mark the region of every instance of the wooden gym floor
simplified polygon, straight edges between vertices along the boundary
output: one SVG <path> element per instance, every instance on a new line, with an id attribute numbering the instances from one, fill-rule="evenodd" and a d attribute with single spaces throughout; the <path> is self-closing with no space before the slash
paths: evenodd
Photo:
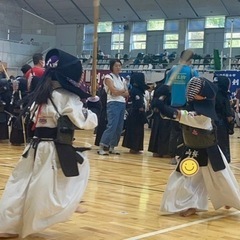
<path id="1" fill-rule="evenodd" d="M 88 186 L 81 205 L 89 211 L 83 214 L 75 213 L 69 221 L 64 223 L 59 223 L 44 231 L 27 237 L 28 240 L 45 240 L 49 239 L 68 240 L 119 240 L 126 239 L 130 240 L 145 239 L 153 240 L 157 239 L 166 240 L 193 240 L 218 239 L 231 240 L 240 239 L 239 228 L 240 216 L 240 212 L 235 209 L 226 210 L 222 209 L 215 211 L 209 200 L 209 211 L 185 218 L 178 215 L 163 216 L 159 215 L 159 209 L 160 203 L 169 174 L 174 170 L 174 166 L 169 164 L 169 159 L 152 157 L 151 153 L 147 152 L 150 130 L 145 128 L 145 150 L 143 154 L 139 155 L 128 154 L 128 149 L 120 147 L 121 156 L 99 156 L 97 153 L 97 146 L 92 146 L 92 150 L 87 153 L 91 167 L 91 172 Z M 0 142 L 0 195 L 2 194 L 7 180 L 17 161 L 23 150 L 23 146 L 12 146 L 6 141 Z M 231 167 L 238 181 L 240 182 L 240 137 L 240 129 L 235 129 L 235 133 L 231 138 L 232 160 Z M 94 141 L 93 131 L 80 130 L 76 132 L 75 146 L 87 146 L 93 145 Z"/>

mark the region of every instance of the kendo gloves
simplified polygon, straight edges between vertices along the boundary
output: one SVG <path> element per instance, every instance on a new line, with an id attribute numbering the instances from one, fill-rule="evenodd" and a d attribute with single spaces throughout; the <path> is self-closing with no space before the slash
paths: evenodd
<path id="1" fill-rule="evenodd" d="M 176 119 L 178 114 L 178 111 L 175 109 L 169 106 L 164 103 L 164 99 L 168 96 L 169 96 L 170 92 L 170 86 L 163 84 L 165 85 L 161 85 L 160 87 L 155 90 L 155 97 L 152 101 L 152 105 L 151 103 L 152 108 L 157 108 L 161 114 L 167 117 L 167 118 Z"/>
<path id="2" fill-rule="evenodd" d="M 168 118 L 175 119 L 177 118 L 178 114 L 178 110 L 169 106 L 165 105 L 163 101 L 163 100 L 158 99 L 154 99 L 152 105 L 153 107 L 158 109 L 160 113 Z"/>
<path id="3" fill-rule="evenodd" d="M 101 99 L 97 96 L 93 96 L 95 97 L 91 97 L 87 98 L 87 103 L 86 101 L 87 107 L 87 108 L 99 116 L 101 111 L 102 106 L 100 100 Z"/>

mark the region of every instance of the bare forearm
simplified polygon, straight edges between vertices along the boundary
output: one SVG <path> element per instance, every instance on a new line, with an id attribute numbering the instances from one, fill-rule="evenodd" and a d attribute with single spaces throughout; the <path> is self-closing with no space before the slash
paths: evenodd
<path id="1" fill-rule="evenodd" d="M 239 112 L 239 99 L 237 99 L 236 102 L 236 112 Z"/>
<path id="2" fill-rule="evenodd" d="M 111 92 L 110 90 L 111 94 L 111 95 L 116 96 L 123 96 L 125 94 L 126 90 L 124 89 L 120 89 L 122 90 L 115 89 L 113 88 Z"/>
<path id="3" fill-rule="evenodd" d="M 124 90 L 123 94 L 120 96 L 124 96 L 122 97 L 126 98 L 130 95 L 129 94 L 128 90 Z"/>

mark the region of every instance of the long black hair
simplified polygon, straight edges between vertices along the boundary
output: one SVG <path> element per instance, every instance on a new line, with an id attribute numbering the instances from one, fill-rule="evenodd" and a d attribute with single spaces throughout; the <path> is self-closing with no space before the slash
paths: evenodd
<path id="1" fill-rule="evenodd" d="M 46 70 L 46 71 L 42 78 L 39 82 L 37 86 L 35 91 L 34 92 L 34 99 L 35 103 L 40 105 L 41 104 L 47 104 L 49 98 L 51 98 L 53 90 L 52 81 L 53 79 L 51 78 L 55 75 L 50 71 L 52 70 Z"/>
<path id="2" fill-rule="evenodd" d="M 52 81 L 53 73 L 51 69 L 49 68 L 48 70 L 47 68 L 44 74 L 40 79 L 39 77 L 39 81 L 35 89 L 24 98 L 20 104 L 25 105 L 20 114 L 19 113 L 18 121 L 20 121 L 22 116 L 24 116 L 28 114 L 30 114 L 30 109 L 31 107 L 34 103 L 38 105 L 45 104 L 47 104 L 49 98 L 51 98 L 53 90 Z"/>

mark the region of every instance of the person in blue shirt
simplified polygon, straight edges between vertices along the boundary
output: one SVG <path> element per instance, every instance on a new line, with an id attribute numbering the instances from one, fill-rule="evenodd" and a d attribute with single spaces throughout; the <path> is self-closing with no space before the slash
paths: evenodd
<path id="1" fill-rule="evenodd" d="M 186 97 L 185 95 L 186 91 L 186 87 L 188 83 L 192 77 L 196 77 L 198 76 L 198 72 L 192 69 L 191 65 L 192 63 L 192 59 L 194 54 L 192 50 L 188 49 L 183 51 L 182 52 L 180 56 L 179 64 L 172 67 L 172 69 L 168 72 L 166 80 L 166 84 L 171 86 L 171 106 L 173 107 L 180 108 L 185 106 L 186 104 Z M 168 82 L 171 81 L 171 83 Z"/>
<path id="2" fill-rule="evenodd" d="M 179 64 L 172 67 L 172 69 L 168 72 L 166 80 L 167 85 L 171 86 L 171 106 L 178 109 L 183 109 L 186 104 L 186 89 L 187 85 L 191 78 L 198 76 L 198 72 L 192 69 L 191 64 L 192 66 L 192 61 L 194 54 L 192 50 L 188 49 L 182 51 L 180 57 Z M 181 146 L 182 140 L 182 135 L 180 127 L 178 122 L 171 122 L 171 128 L 169 144 L 169 151 L 171 158 L 171 164 L 178 164 L 176 159 L 179 151 L 177 146 Z"/>

